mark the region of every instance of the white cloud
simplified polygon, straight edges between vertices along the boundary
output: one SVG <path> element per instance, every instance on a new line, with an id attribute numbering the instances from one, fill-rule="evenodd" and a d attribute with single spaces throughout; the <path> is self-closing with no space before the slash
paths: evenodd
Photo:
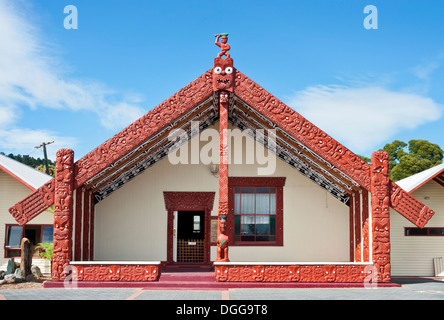
<path id="1" fill-rule="evenodd" d="M 440 67 L 440 64 L 436 61 L 432 61 L 430 62 L 426 62 L 418 65 L 412 68 L 412 72 L 421 80 L 425 80 L 429 79 L 431 75 L 434 71 Z"/>
<path id="2" fill-rule="evenodd" d="M 431 99 L 414 93 L 396 92 L 380 86 L 369 86 L 355 87 L 335 85 L 327 86 L 313 86 L 299 92 L 289 100 L 289 105 L 309 120 L 353 151 L 358 153 L 377 148 L 381 144 L 403 130 L 416 128 L 429 122 L 437 120 L 442 116 L 444 107 Z"/>
<path id="3" fill-rule="evenodd" d="M 50 142 L 54 141 L 54 143 L 47 147 L 47 154 L 48 158 L 54 161 L 56 158 L 56 151 L 62 148 L 71 148 L 77 144 L 78 142 L 76 138 L 58 136 L 56 133 L 46 130 L 38 130 L 18 128 L 12 128 L 14 129 L 0 130 L 0 150 L 7 154 L 11 152 L 13 153 L 32 156 L 36 158 L 43 158 L 43 152 L 34 148 L 40 145 L 44 142 Z"/>
<path id="4" fill-rule="evenodd" d="M 13 129 L 22 133 L 21 141 L 34 137 L 30 130 L 17 128 L 17 123 L 23 111 L 27 108 L 35 109 L 44 108 L 76 111 L 85 110 L 96 114 L 105 128 L 116 130 L 122 128 L 143 115 L 145 111 L 137 104 L 140 100 L 120 98 L 121 94 L 96 81 L 79 80 L 65 72 L 62 61 L 55 57 L 38 29 L 25 14 L 20 2 L 0 0 L 0 124 L 2 131 L 1 138 L 8 142 L 17 138 L 12 135 Z M 35 135 L 40 136 L 40 144 L 50 132 L 45 130 L 37 130 Z M 51 133 L 53 138 L 58 133 Z M 56 139 L 64 140 L 59 135 Z M 73 141 L 72 137 L 64 139 Z"/>

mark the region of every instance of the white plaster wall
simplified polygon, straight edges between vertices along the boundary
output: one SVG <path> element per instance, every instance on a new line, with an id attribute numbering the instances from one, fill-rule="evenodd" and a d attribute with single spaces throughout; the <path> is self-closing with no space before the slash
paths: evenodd
<path id="1" fill-rule="evenodd" d="M 166 260 L 167 244 L 167 215 L 162 191 L 211 191 L 216 193 L 212 215 L 217 215 L 218 187 L 218 179 L 210 173 L 209 166 L 204 164 L 172 165 L 166 157 L 96 205 L 95 236 L 95 260 Z M 230 247 L 230 261 L 348 261 L 349 257 L 349 210 L 346 206 L 284 162 L 277 158 L 276 169 L 272 176 L 287 178 L 284 188 L 284 246 L 253 247 L 249 246 L 238 247 L 234 246 Z M 257 176 L 257 164 L 232 164 L 229 168 L 229 176 Z M 216 260 L 215 247 L 212 247 L 211 260 Z M 201 146 L 207 143 L 202 141 Z"/>

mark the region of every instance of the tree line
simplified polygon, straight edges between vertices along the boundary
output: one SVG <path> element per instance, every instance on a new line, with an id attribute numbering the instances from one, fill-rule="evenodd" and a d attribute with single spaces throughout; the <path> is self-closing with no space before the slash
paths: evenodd
<path id="1" fill-rule="evenodd" d="M 394 141 L 385 145 L 380 151 L 386 151 L 389 156 L 389 169 L 390 179 L 393 181 L 398 181 L 443 163 L 443 151 L 438 144 L 432 143 L 426 140 L 411 140 L 407 143 L 399 140 L 394 140 Z M 369 163 L 372 162 L 370 158 L 363 156 L 359 156 L 365 161 Z"/>
<path id="2" fill-rule="evenodd" d="M 7 155 L 3 152 L 0 152 L 3 155 L 29 166 L 45 173 L 46 173 L 46 171 L 45 160 L 40 158 L 35 158 L 28 155 L 15 155 L 11 153 Z M 51 177 L 55 175 L 55 162 L 48 159 L 48 164 Z"/>

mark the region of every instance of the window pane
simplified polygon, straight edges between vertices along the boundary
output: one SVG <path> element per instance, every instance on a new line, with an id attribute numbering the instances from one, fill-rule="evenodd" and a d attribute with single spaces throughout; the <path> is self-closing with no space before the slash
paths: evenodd
<path id="1" fill-rule="evenodd" d="M 21 226 L 9 226 L 8 229 L 6 248 L 20 248 L 23 227 Z"/>
<path id="2" fill-rule="evenodd" d="M 409 236 L 423 235 L 427 235 L 427 229 L 413 228 L 407 228 L 406 231 L 406 235 Z"/>
<path id="3" fill-rule="evenodd" d="M 241 190 L 242 193 L 255 193 L 255 188 L 253 187 L 242 187 Z"/>
<path id="4" fill-rule="evenodd" d="M 269 234 L 270 226 L 270 220 L 268 215 L 266 216 L 256 216 L 256 235 L 267 235 Z"/>
<path id="5" fill-rule="evenodd" d="M 429 234 L 432 235 L 444 235 L 444 228 L 438 228 L 440 229 L 436 228 L 437 229 L 432 228 L 430 229 L 429 230 Z"/>
<path id="6" fill-rule="evenodd" d="M 236 214 L 240 214 L 241 213 L 240 209 L 241 201 L 240 202 L 241 198 L 241 194 L 237 193 L 235 193 L 235 200 L 234 198 L 235 205 L 235 209 L 234 213 Z"/>
<path id="7" fill-rule="evenodd" d="M 234 220 L 235 218 L 235 235 L 240 235 L 241 233 L 241 225 L 240 220 L 241 222 L 241 216 L 239 215 L 235 215 Z"/>
<path id="8" fill-rule="evenodd" d="M 241 235 L 254 235 L 255 226 L 254 221 L 255 220 L 253 215 L 250 215 L 246 216 L 241 216 Z"/>
<path id="9" fill-rule="evenodd" d="M 270 197 L 268 193 L 265 194 L 261 193 L 263 194 L 258 193 L 260 194 L 256 194 L 256 214 L 269 214 L 269 210 L 270 202 L 269 204 Z"/>
<path id="10" fill-rule="evenodd" d="M 194 216 L 193 217 L 193 233 L 200 233 L 200 216 L 196 215 Z"/>
<path id="11" fill-rule="evenodd" d="M 270 216 L 270 235 L 276 235 L 276 216 Z"/>
<path id="12" fill-rule="evenodd" d="M 255 210 L 255 194 L 242 194 L 241 197 L 241 213 L 244 214 L 254 214 Z"/>
<path id="13" fill-rule="evenodd" d="M 43 229 L 42 239 L 42 243 L 52 243 L 53 241 L 53 227 L 51 226 L 44 226 Z"/>
<path id="14" fill-rule="evenodd" d="M 277 194 L 274 193 L 270 194 L 270 214 L 271 214 L 275 215 L 276 213 L 276 195 Z"/>
<path id="15" fill-rule="evenodd" d="M 262 188 L 256 188 L 256 193 L 262 193 L 269 194 L 270 192 L 270 188 L 264 188 L 260 187 Z"/>

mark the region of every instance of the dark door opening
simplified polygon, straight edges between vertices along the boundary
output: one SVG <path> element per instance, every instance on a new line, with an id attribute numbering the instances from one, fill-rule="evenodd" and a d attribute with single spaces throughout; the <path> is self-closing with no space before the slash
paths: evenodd
<path id="1" fill-rule="evenodd" d="M 205 236 L 205 212 L 201 211 L 178 211 L 177 232 L 177 262 L 202 263 L 204 262 Z"/>

